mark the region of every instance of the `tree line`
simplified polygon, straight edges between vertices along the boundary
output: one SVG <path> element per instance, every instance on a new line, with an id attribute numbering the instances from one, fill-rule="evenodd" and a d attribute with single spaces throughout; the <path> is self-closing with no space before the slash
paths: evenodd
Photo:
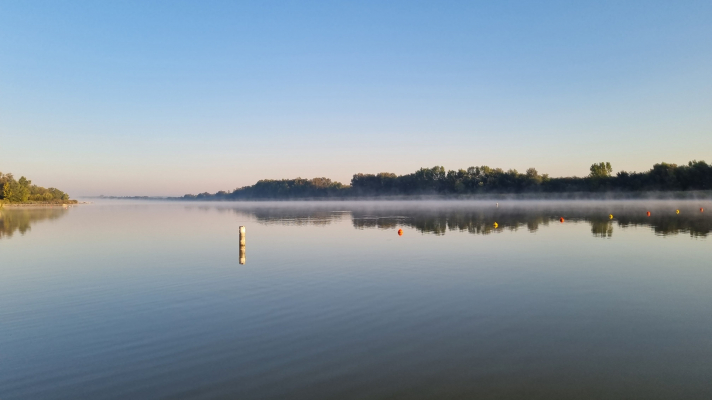
<path id="1" fill-rule="evenodd" d="M 365 174 L 354 174 L 349 186 L 326 178 L 302 179 L 260 180 L 256 184 L 235 189 L 231 192 L 221 191 L 214 194 L 206 193 L 185 195 L 180 199 L 193 200 L 230 200 L 353 197 L 440 195 L 512 194 L 523 193 L 626 192 L 671 191 L 712 190 L 712 166 L 703 161 L 691 161 L 685 165 L 662 163 L 656 164 L 647 172 L 631 172 L 621 171 L 614 175 L 610 162 L 602 162 L 591 165 L 589 175 L 584 177 L 551 177 L 547 174 L 541 174 L 533 167 L 521 173 L 514 169 L 505 170 L 486 166 L 447 171 L 441 166 L 420 169 L 410 174 L 398 175 L 391 173 Z"/>
<path id="2" fill-rule="evenodd" d="M 62 203 L 73 202 L 65 192 L 55 188 L 46 188 L 35 185 L 23 176 L 17 181 L 11 173 L 6 174 L 0 173 L 0 203 Z"/>
<path id="3" fill-rule="evenodd" d="M 260 180 L 256 184 L 236 189 L 231 192 L 222 191 L 212 194 L 206 192 L 197 195 L 187 194 L 182 199 L 209 200 L 229 200 L 252 199 L 280 199 L 313 198 L 338 197 L 346 195 L 349 191 L 349 186 L 333 181 L 328 178 L 317 178 L 309 179 L 298 178 L 294 179 L 270 180 Z"/>

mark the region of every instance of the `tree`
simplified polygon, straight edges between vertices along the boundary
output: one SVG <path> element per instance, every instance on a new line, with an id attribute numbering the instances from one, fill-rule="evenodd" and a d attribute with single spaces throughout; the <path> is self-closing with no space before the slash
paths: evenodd
<path id="1" fill-rule="evenodd" d="M 529 185 L 533 186 L 540 185 L 544 179 L 544 176 L 540 176 L 538 172 L 535 168 L 529 168 L 526 172 L 526 177 L 529 183 Z"/>
<path id="2" fill-rule="evenodd" d="M 596 164 L 592 164 L 590 168 L 590 177 L 595 178 L 606 178 L 611 176 L 612 172 L 612 167 L 610 162 L 603 162 Z"/>
<path id="3" fill-rule="evenodd" d="M 0 185 L 2 188 L 2 193 L 0 197 L 10 202 L 19 203 L 28 201 L 31 193 L 30 190 L 31 181 L 27 180 L 23 175 L 17 182 L 14 178 L 12 174 L 8 174 L 4 175 L 0 174 Z"/>

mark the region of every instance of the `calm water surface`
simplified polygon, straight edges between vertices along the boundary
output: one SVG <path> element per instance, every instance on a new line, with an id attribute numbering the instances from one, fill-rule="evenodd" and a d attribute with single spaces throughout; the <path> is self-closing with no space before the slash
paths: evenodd
<path id="1" fill-rule="evenodd" d="M 499 203 L 453 202 L 431 203 L 172 203 L 124 201 L 60 208 L 0 210 L 0 399 L 670 399 L 712 399 L 712 204 L 704 202 Z M 240 264 L 239 225 L 247 229 L 246 263 Z"/>

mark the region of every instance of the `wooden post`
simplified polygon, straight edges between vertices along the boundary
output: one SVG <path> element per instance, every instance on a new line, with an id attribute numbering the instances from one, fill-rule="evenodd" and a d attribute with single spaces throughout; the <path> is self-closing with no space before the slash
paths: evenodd
<path id="1" fill-rule="evenodd" d="M 246 257 L 245 255 L 246 251 L 245 226 L 240 226 L 239 229 L 239 263 L 243 266 L 246 262 Z"/>

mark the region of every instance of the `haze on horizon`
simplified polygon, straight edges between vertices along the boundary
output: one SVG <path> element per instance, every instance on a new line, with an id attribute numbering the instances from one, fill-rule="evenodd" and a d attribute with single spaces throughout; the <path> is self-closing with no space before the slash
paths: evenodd
<path id="1" fill-rule="evenodd" d="M 30 178 L 38 185 L 58 187 L 72 195 L 176 195 L 234 189 L 264 178 L 327 177 L 347 184 L 354 173 L 392 172 L 402 174 L 441 164 L 448 170 L 483 165 L 523 171 L 532 166 L 553 176 L 586 175 L 592 162 L 610 161 L 615 170 L 644 171 L 657 162 L 685 163 L 694 159 L 712 161 L 712 2 L 609 1 L 584 4 L 565 2 L 356 2 L 352 3 L 260 2 L 128 2 L 0 1 L 0 171 Z"/>

